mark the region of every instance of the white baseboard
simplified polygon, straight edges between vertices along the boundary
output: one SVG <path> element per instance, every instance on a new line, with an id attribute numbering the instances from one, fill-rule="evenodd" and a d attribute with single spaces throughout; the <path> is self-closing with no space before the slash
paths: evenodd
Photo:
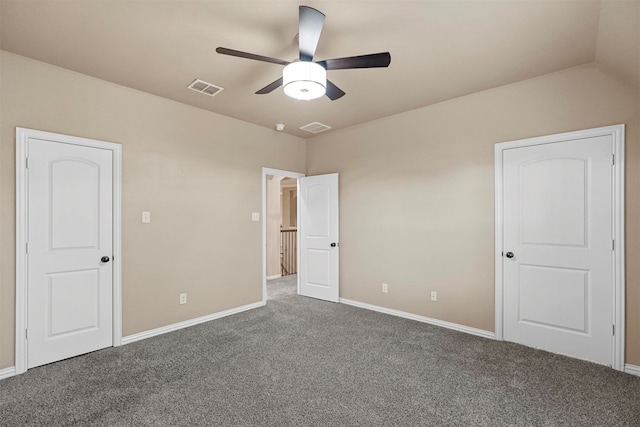
<path id="1" fill-rule="evenodd" d="M 276 275 L 268 276 L 267 275 L 266 280 L 271 280 L 280 278 L 283 276 L 280 274 Z"/>
<path id="2" fill-rule="evenodd" d="M 484 338 L 495 339 L 495 333 L 454 323 L 431 318 L 406 312 L 360 302 L 342 298 L 338 302 L 357 307 L 379 312 L 420 322 L 442 327 L 482 337 Z"/>
<path id="3" fill-rule="evenodd" d="M 16 375 L 15 366 L 11 366 L 13 367 L 3 368 L 5 369 L 0 369 L 0 380 L 11 377 Z"/>
<path id="4" fill-rule="evenodd" d="M 253 309 L 261 307 L 265 305 L 265 301 L 259 301 L 261 302 L 246 305 L 223 311 L 200 317 L 162 327 L 123 337 L 121 343 L 123 345 L 160 335 L 166 333 L 171 332 L 206 322 Z"/>
<path id="5" fill-rule="evenodd" d="M 625 364 L 624 372 L 625 372 L 632 375 L 639 376 L 640 376 L 640 366 L 629 364 Z"/>

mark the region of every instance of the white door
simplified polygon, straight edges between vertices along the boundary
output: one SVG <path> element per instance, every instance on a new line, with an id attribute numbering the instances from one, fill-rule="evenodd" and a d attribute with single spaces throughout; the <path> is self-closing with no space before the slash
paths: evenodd
<path id="1" fill-rule="evenodd" d="M 503 246 L 504 302 L 504 338 L 509 341 L 610 365 L 613 353 L 613 296 L 612 213 L 613 209 L 612 178 L 612 161 L 613 145 L 611 136 L 607 135 L 525 147 L 508 149 L 503 152 L 504 236 Z"/>
<path id="2" fill-rule="evenodd" d="M 300 290 L 301 295 L 334 302 L 338 302 L 339 296 L 338 261 L 339 257 L 338 222 L 338 173 L 322 175 L 299 178 L 298 183 L 299 187 L 300 243 L 300 266 L 299 270 Z"/>
<path id="3" fill-rule="evenodd" d="M 27 368 L 33 367 L 107 347 L 112 345 L 112 211 L 113 196 L 112 179 L 112 151 L 103 149 L 41 140 L 30 138 L 28 144 L 28 267 Z"/>

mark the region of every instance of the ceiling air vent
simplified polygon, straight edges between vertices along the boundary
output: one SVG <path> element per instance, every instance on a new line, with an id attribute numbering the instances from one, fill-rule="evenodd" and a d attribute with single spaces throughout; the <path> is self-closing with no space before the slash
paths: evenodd
<path id="1" fill-rule="evenodd" d="M 318 122 L 313 122 L 308 124 L 301 127 L 299 128 L 302 130 L 312 133 L 318 133 L 331 129 L 331 127 L 320 123 Z"/>
<path id="2" fill-rule="evenodd" d="M 194 80 L 188 87 L 188 88 L 193 90 L 210 96 L 214 96 L 221 92 L 223 88 L 199 79 Z"/>

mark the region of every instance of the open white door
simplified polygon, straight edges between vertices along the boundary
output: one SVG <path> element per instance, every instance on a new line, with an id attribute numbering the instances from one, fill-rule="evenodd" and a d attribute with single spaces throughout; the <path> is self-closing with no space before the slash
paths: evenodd
<path id="1" fill-rule="evenodd" d="M 299 178 L 298 183 L 300 225 L 299 229 L 300 237 L 300 263 L 299 268 L 300 294 L 306 296 L 334 302 L 339 302 L 339 280 L 338 275 L 339 243 L 338 222 L 339 217 L 338 198 L 338 173 Z"/>

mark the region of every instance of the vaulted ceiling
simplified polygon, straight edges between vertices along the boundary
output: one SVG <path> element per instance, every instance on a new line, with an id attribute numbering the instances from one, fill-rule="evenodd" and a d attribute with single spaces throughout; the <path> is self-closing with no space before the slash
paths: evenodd
<path id="1" fill-rule="evenodd" d="M 302 137 L 313 136 L 297 128 L 311 122 L 319 122 L 337 129 L 594 61 L 597 54 L 601 1 L 396 1 L 294 1 L 290 0 L 264 1 L 235 0 L 225 1 L 24 1 L 2 0 L 0 4 L 0 48 L 11 52 L 207 110 L 273 129 L 276 123 L 286 124 L 285 131 Z M 325 97 L 311 101 L 296 101 L 285 96 L 281 88 L 267 95 L 257 95 L 253 93 L 280 76 L 283 66 L 216 54 L 216 47 L 221 46 L 291 61 L 297 59 L 298 6 L 302 4 L 316 8 L 327 16 L 316 54 L 316 60 L 387 51 L 391 53 L 391 65 L 386 68 L 329 71 L 328 77 L 347 94 L 334 102 Z M 186 89 L 196 77 L 225 88 L 219 95 L 211 97 Z"/>

